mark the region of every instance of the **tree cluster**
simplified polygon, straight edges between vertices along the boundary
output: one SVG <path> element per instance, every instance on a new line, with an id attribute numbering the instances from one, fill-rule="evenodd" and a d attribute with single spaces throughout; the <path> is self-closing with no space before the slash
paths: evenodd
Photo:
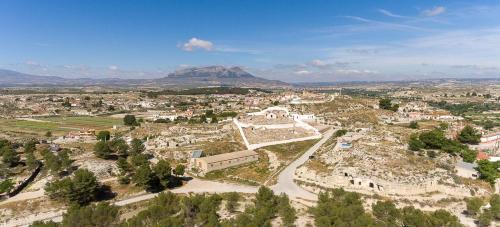
<path id="1" fill-rule="evenodd" d="M 480 209 L 485 205 L 485 201 L 483 199 L 476 197 L 470 198 L 466 200 L 466 210 L 467 214 L 476 219 L 480 226 L 490 226 L 493 221 L 500 221 L 500 195 L 494 193 L 489 200 L 489 208 L 485 209 Z"/>
<path id="2" fill-rule="evenodd" d="M 130 146 L 127 143 L 124 139 L 117 137 L 107 141 L 103 140 L 99 141 L 94 145 L 94 153 L 97 157 L 105 159 L 109 159 L 113 157 L 126 157 L 129 155 L 133 155 L 142 153 L 145 149 L 145 147 L 142 140 L 135 138 L 132 140 Z"/>
<path id="3" fill-rule="evenodd" d="M 119 217 L 119 209 L 117 206 L 111 205 L 107 203 L 99 203 L 86 206 L 81 206 L 75 205 L 71 206 L 68 210 L 63 216 L 62 222 L 58 223 L 51 221 L 45 222 L 41 221 L 37 221 L 30 225 L 32 227 L 68 227 L 83 226 L 88 227 L 92 226 L 105 227 L 119 226 L 120 222 Z"/>
<path id="4" fill-rule="evenodd" d="M 60 180 L 57 180 L 47 183 L 45 187 L 45 193 L 52 199 L 58 200 L 69 203 L 81 205 L 85 205 L 91 202 L 96 200 L 103 189 L 94 174 L 88 170 L 84 169 L 77 169 L 72 177 L 67 177 Z"/>
<path id="5" fill-rule="evenodd" d="M 372 210 L 373 216 L 365 212 L 359 194 L 352 192 L 347 192 L 342 189 L 335 189 L 328 192 L 320 193 L 317 206 L 311 209 L 315 219 L 315 223 L 317 227 L 342 226 L 415 226 L 423 227 L 444 226 L 461 226 L 457 217 L 444 210 L 438 210 L 433 212 L 427 213 L 410 206 L 401 209 L 397 209 L 394 203 L 390 201 L 379 201 L 372 205 Z"/>
<path id="6" fill-rule="evenodd" d="M 49 170 L 51 171 L 51 173 L 57 176 L 62 173 L 64 172 L 68 172 L 70 169 L 72 162 L 72 161 L 69 156 L 70 151 L 68 150 L 70 149 L 64 149 L 57 153 L 57 155 L 54 153 L 46 149 L 45 149 L 40 152 L 43 158 L 45 167 Z M 27 161 L 33 162 L 32 157 L 28 156 L 29 160 L 26 161 L 29 162 Z"/>
<path id="7" fill-rule="evenodd" d="M 399 105 L 397 104 L 392 104 L 390 99 L 384 98 L 379 100 L 379 108 L 381 109 L 390 110 L 395 112 L 399 109 Z"/>
<path id="8" fill-rule="evenodd" d="M 18 165 L 20 160 L 20 156 L 19 155 L 14 148 L 13 144 L 10 141 L 6 140 L 0 140 L 0 155 L 2 158 L 3 163 L 9 167 L 13 167 Z"/>
<path id="9" fill-rule="evenodd" d="M 468 148 L 468 146 L 463 144 L 456 140 L 453 140 L 446 138 L 443 131 L 439 129 L 435 129 L 433 130 L 411 135 L 408 144 L 408 148 L 413 151 L 419 151 L 422 149 L 432 149 L 441 150 L 450 154 L 457 155 L 461 156 L 465 162 L 473 162 L 476 158 L 477 152 Z"/>
<path id="10" fill-rule="evenodd" d="M 469 125 L 466 125 L 461 131 L 458 136 L 458 140 L 463 143 L 472 144 L 477 144 L 480 142 L 481 134 L 475 129 Z"/>
<path id="11" fill-rule="evenodd" d="M 135 115 L 125 115 L 123 119 L 124 125 L 129 126 L 138 126 L 139 124 L 136 119 Z"/>

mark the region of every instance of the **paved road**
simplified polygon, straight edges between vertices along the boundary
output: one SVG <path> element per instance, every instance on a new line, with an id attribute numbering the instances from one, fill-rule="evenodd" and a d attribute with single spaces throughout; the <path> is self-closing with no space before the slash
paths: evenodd
<path id="1" fill-rule="evenodd" d="M 194 178 L 185 185 L 179 188 L 171 190 L 171 192 L 179 194 L 190 193 L 220 193 L 229 192 L 252 193 L 256 193 L 259 187 L 242 185 L 227 183 L 223 183 L 204 180 Z M 0 221 L 0 226 L 27 226 L 35 221 L 46 221 L 50 220 L 57 221 L 62 221 L 62 214 L 65 213 L 65 210 L 58 210 L 40 214 L 36 214 L 30 215 L 16 219 L 9 220 L 5 222 Z M 159 193 L 149 193 L 113 202 L 114 205 L 121 206 L 138 202 L 151 199 L 157 196 Z"/>
<path id="2" fill-rule="evenodd" d="M 295 172 L 297 168 L 308 160 L 309 156 L 315 153 L 333 134 L 335 130 L 331 129 L 324 134 L 322 139 L 309 149 L 301 156 L 284 169 L 279 175 L 277 184 L 270 187 L 276 194 L 285 193 L 292 199 L 317 200 L 317 195 L 306 190 L 300 187 L 293 181 Z M 194 178 L 182 187 L 171 190 L 174 193 L 178 193 L 182 194 L 187 193 L 220 193 L 229 192 L 252 193 L 257 193 L 258 187 L 234 184 L 209 181 Z M 6 222 L 0 222 L 0 226 L 27 226 L 35 221 L 44 221 L 48 220 L 61 221 L 64 210 L 60 210 L 39 214 L 31 215 L 17 219 L 10 220 Z M 116 206 L 123 206 L 129 204 L 151 199 L 157 196 L 157 193 L 149 193 L 147 194 L 141 195 L 113 202 Z"/>
<path id="3" fill-rule="evenodd" d="M 304 154 L 289 165 L 282 171 L 278 177 L 278 181 L 276 185 L 270 186 L 276 194 L 285 193 L 291 198 L 300 198 L 308 200 L 317 200 L 317 195 L 306 190 L 297 185 L 294 181 L 294 174 L 297 168 L 308 160 L 310 156 L 314 154 L 333 134 L 335 130 L 331 129 L 324 134 L 322 139 L 304 153 Z"/>

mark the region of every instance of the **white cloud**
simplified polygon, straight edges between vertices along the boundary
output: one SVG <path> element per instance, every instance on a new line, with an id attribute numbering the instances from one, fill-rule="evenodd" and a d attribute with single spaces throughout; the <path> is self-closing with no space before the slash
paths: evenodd
<path id="1" fill-rule="evenodd" d="M 193 51 L 197 49 L 203 49 L 209 51 L 213 49 L 214 47 L 213 43 L 209 41 L 203 40 L 196 38 L 191 38 L 187 43 L 183 44 L 182 49 L 186 51 Z"/>
<path id="2" fill-rule="evenodd" d="M 296 71 L 295 74 L 300 75 L 307 75 L 311 74 L 311 72 L 307 70 L 299 70 L 301 71 Z"/>
<path id="3" fill-rule="evenodd" d="M 437 16 L 438 15 L 442 14 L 446 12 L 446 8 L 442 6 L 438 6 L 431 9 L 427 9 L 423 11 L 422 12 L 423 15 L 429 17 Z"/>
<path id="4" fill-rule="evenodd" d="M 40 67 L 43 65 L 39 63 L 31 60 L 29 60 L 25 62 L 26 65 L 31 66 L 36 66 Z"/>
<path id="5" fill-rule="evenodd" d="M 313 66 L 318 66 L 316 67 L 326 66 L 327 64 L 327 63 L 321 60 L 316 59 L 314 60 L 313 60 L 309 63 Z"/>
<path id="6" fill-rule="evenodd" d="M 108 65 L 108 69 L 114 71 L 118 70 L 118 66 L 114 65 L 110 65 L 109 67 Z"/>
<path id="7" fill-rule="evenodd" d="M 337 73 L 345 75 L 370 75 L 379 74 L 379 72 L 378 71 L 368 70 L 348 69 L 339 69 L 335 71 Z"/>
<path id="8" fill-rule="evenodd" d="M 383 9 L 379 9 L 378 12 L 382 13 L 384 15 L 389 17 L 400 18 L 408 18 L 408 17 L 400 15 L 395 14 L 387 10 Z"/>

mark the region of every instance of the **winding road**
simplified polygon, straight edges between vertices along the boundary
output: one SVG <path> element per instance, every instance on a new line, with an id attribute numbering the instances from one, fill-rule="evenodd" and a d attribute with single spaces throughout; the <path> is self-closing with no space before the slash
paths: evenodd
<path id="1" fill-rule="evenodd" d="M 277 194 L 284 193 L 288 195 L 292 199 L 294 199 L 317 200 L 317 195 L 306 190 L 297 185 L 294 181 L 294 175 L 297 168 L 306 162 L 309 158 L 309 156 L 313 155 L 333 134 L 335 130 L 331 129 L 324 134 L 322 139 L 313 146 L 306 151 L 303 155 L 298 158 L 289 165 L 280 173 L 278 177 L 278 181 L 276 185 L 271 186 L 271 189 Z"/>
<path id="2" fill-rule="evenodd" d="M 333 134 L 335 130 L 331 129 L 324 134 L 322 139 L 309 149 L 302 155 L 285 168 L 278 176 L 278 180 L 276 185 L 271 186 L 271 189 L 277 194 L 285 193 L 292 199 L 300 199 L 312 201 L 317 200 L 317 195 L 306 190 L 297 185 L 294 181 L 294 174 L 297 168 L 308 160 L 310 155 L 314 154 Z M 180 194 L 193 193 L 220 193 L 229 192 L 252 193 L 256 193 L 259 187 L 243 185 L 210 181 L 194 178 L 182 187 L 171 190 L 171 192 Z M 36 221 L 45 221 L 49 220 L 58 221 L 62 221 L 62 216 L 65 210 L 58 210 L 39 214 L 30 215 L 20 218 L 7 220 L 0 223 L 0 226 L 27 226 Z M 159 194 L 157 193 L 148 193 L 113 202 L 111 203 L 118 206 L 122 206 L 154 198 Z M 35 192 L 31 196 L 27 196 L 23 198 L 19 198 L 12 201 L 3 201 L 5 203 L 44 196 L 43 194 Z"/>

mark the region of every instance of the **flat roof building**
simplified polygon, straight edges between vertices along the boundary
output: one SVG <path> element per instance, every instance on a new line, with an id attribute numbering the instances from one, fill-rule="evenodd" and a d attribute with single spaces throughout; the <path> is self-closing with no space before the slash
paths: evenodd
<path id="1" fill-rule="evenodd" d="M 231 167 L 251 162 L 259 160 L 258 159 L 259 154 L 252 150 L 244 150 L 246 151 L 241 151 L 222 154 L 210 156 L 206 157 L 194 158 L 194 168 L 198 169 L 202 174 L 207 173 L 211 171 L 228 168 Z"/>

